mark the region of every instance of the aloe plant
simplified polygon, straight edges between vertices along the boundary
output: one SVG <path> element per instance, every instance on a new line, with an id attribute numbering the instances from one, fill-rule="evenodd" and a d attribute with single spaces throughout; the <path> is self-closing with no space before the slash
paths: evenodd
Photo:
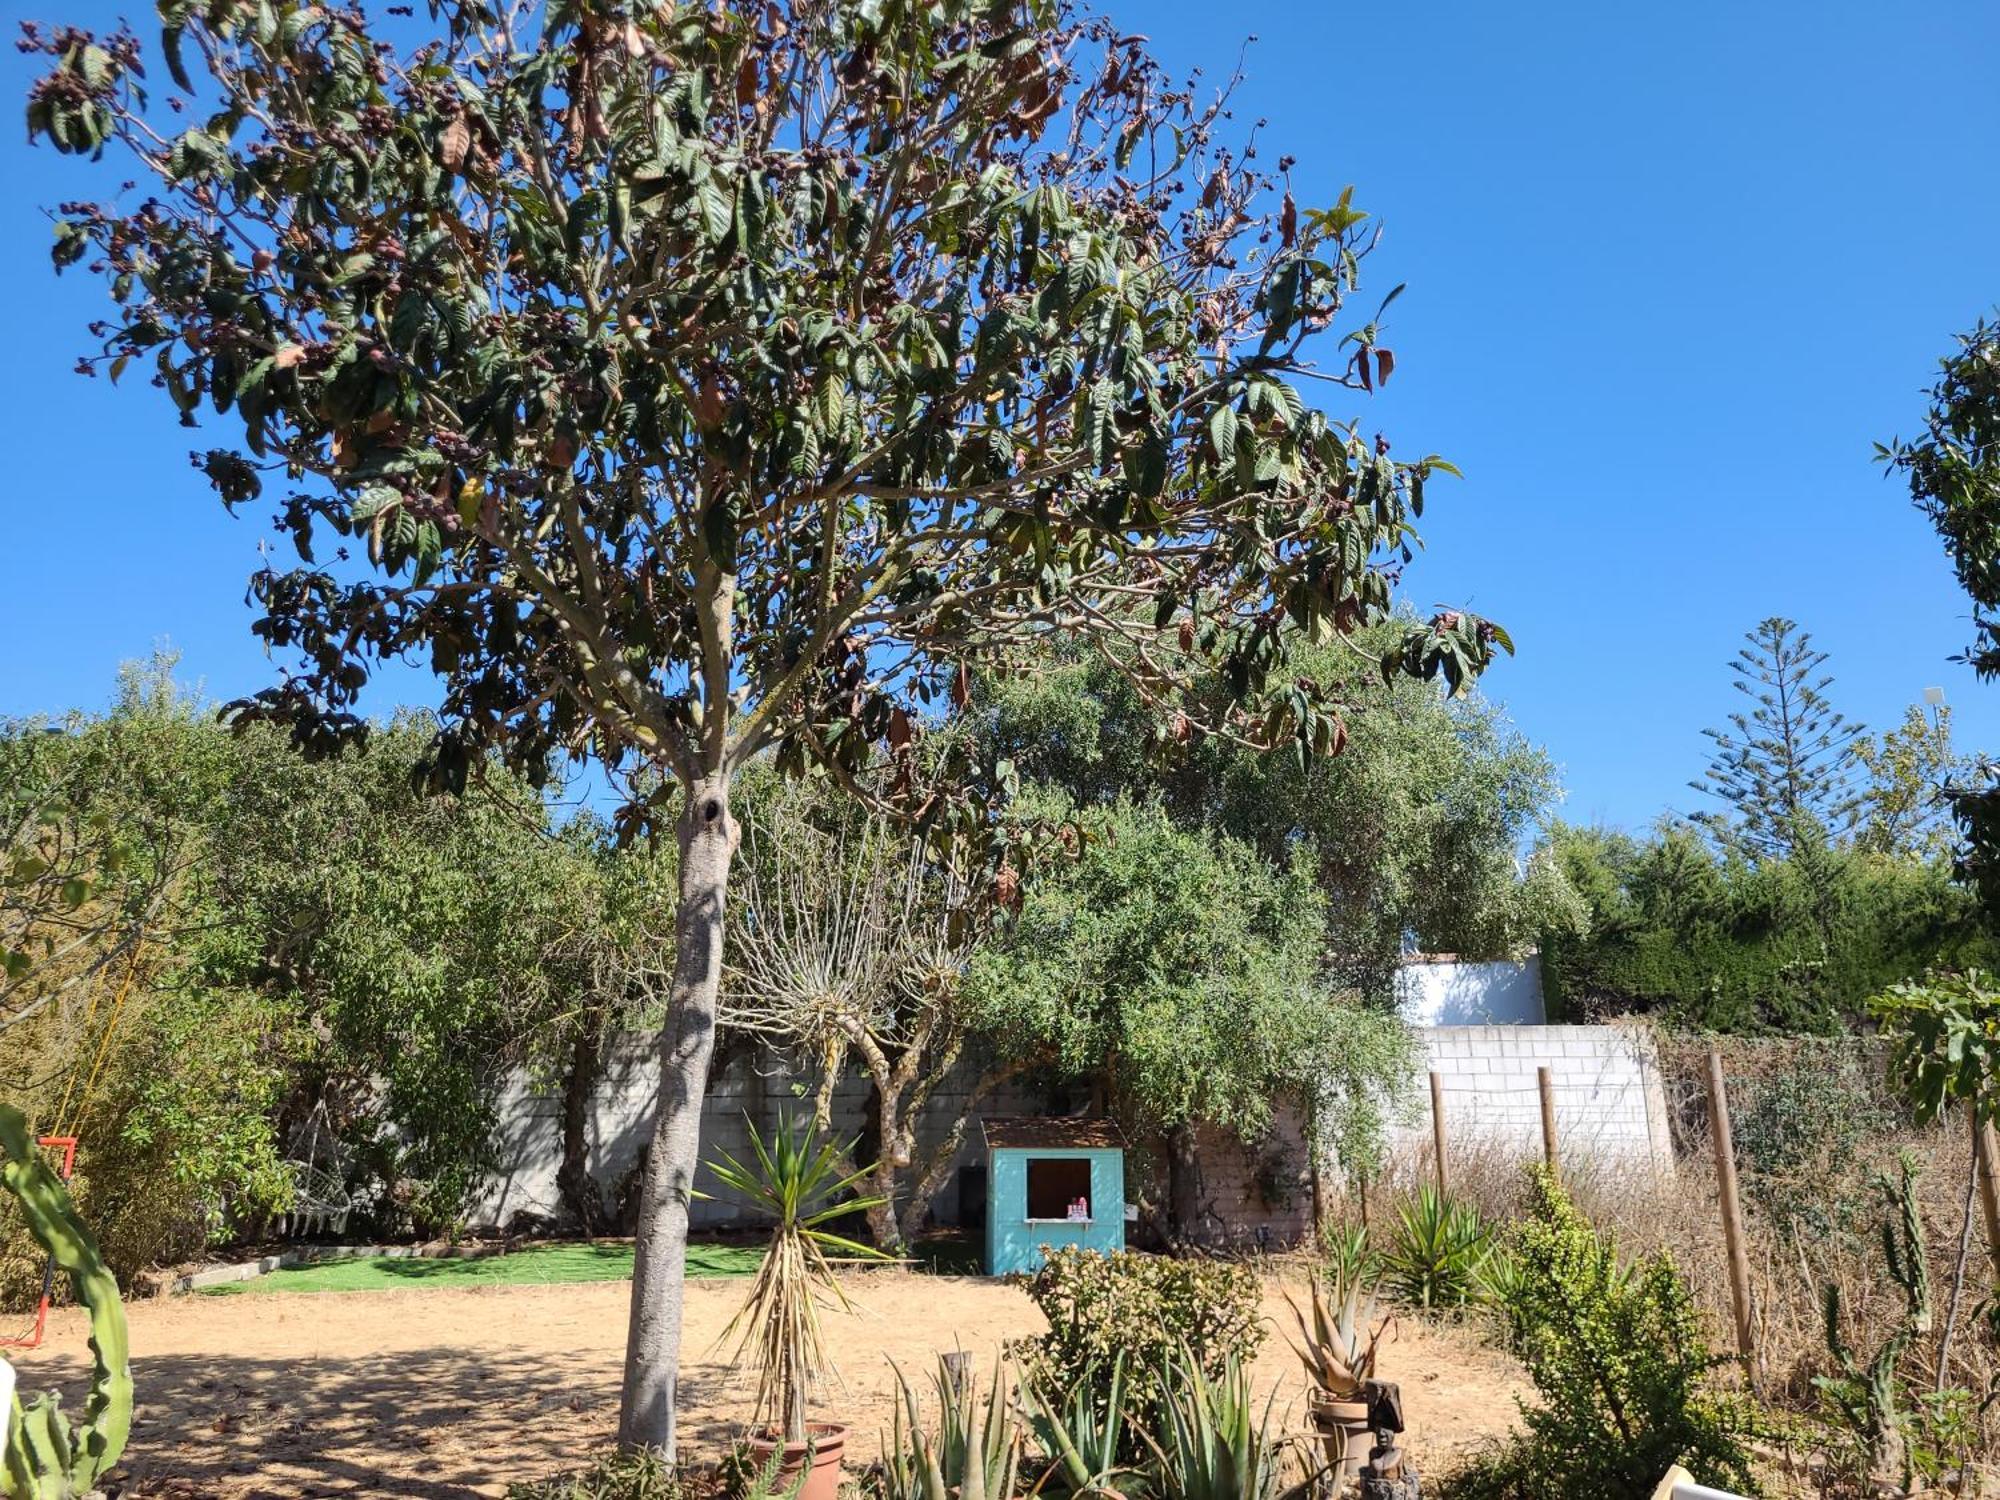
<path id="1" fill-rule="evenodd" d="M 1127 1439 L 1127 1383 L 1123 1354 L 1114 1357 L 1107 1382 L 1100 1383 L 1096 1368 L 1088 1368 L 1059 1399 L 1047 1389 L 1044 1380 L 1030 1379 L 1023 1383 L 1030 1426 L 1049 1464 L 1035 1490 L 1049 1489 L 1079 1497 L 1123 1497 L 1140 1488 L 1143 1474 L 1121 1459 L 1122 1446 Z"/>
<path id="2" fill-rule="evenodd" d="M 1379 1341 L 1393 1319 L 1386 1317 L 1371 1330 L 1377 1308 L 1376 1298 L 1356 1285 L 1333 1289 L 1338 1309 L 1317 1275 L 1310 1278 L 1310 1317 L 1288 1291 L 1284 1295 L 1298 1325 L 1300 1338 L 1290 1342 L 1317 1386 L 1339 1400 L 1359 1399 L 1364 1381 L 1373 1378 Z"/>
<path id="3" fill-rule="evenodd" d="M 1162 1384 L 1166 1397 L 1159 1414 L 1157 1435 L 1147 1438 L 1158 1459 L 1163 1491 L 1177 1500 L 1295 1500 L 1306 1493 L 1310 1480 L 1281 1490 L 1283 1442 L 1272 1435 L 1271 1423 L 1277 1392 L 1273 1391 L 1259 1414 L 1245 1365 L 1231 1354 L 1220 1375 L 1211 1378 L 1192 1355 L 1170 1356 L 1164 1366 Z"/>
<path id="4" fill-rule="evenodd" d="M 66 1500 L 89 1491 L 122 1454 L 130 1431 L 133 1396 L 126 1325 L 115 1279 L 105 1264 L 94 1238 L 75 1211 L 67 1189 L 35 1149 L 24 1115 L 0 1104 L 0 1185 L 17 1199 L 30 1232 L 68 1278 L 78 1301 L 90 1311 L 93 1375 L 81 1423 L 72 1424 L 60 1409 L 59 1397 L 50 1392 L 26 1406 L 15 1396 L 3 1414 L 4 1440 L 0 1440 L 0 1495 L 9 1500 Z"/>
<path id="5" fill-rule="evenodd" d="M 892 1433 L 882 1452 L 883 1500 L 1012 1500 L 1023 1449 L 1023 1427 L 1008 1379 L 998 1362 L 983 1398 L 972 1381 L 957 1381 L 941 1359 L 930 1380 L 939 1408 L 935 1429 L 924 1422 L 920 1398 L 898 1370 L 899 1400 L 892 1407 Z"/>
<path id="6" fill-rule="evenodd" d="M 789 1443 L 806 1441 L 805 1409 L 810 1384 L 833 1370 L 819 1315 L 826 1309 L 852 1310 L 852 1304 L 836 1277 L 826 1252 L 854 1259 L 891 1260 L 884 1252 L 835 1233 L 826 1226 L 837 1217 L 875 1207 L 878 1200 L 848 1196 L 868 1172 L 844 1170 L 848 1154 L 822 1137 L 810 1122 L 795 1122 L 785 1116 L 767 1141 L 752 1124 L 748 1133 L 755 1162 L 748 1166 L 726 1153 L 709 1167 L 716 1178 L 774 1217 L 772 1237 L 743 1306 L 724 1329 L 720 1342 L 737 1337 L 735 1359 L 754 1363 L 758 1372 L 756 1408 Z"/>

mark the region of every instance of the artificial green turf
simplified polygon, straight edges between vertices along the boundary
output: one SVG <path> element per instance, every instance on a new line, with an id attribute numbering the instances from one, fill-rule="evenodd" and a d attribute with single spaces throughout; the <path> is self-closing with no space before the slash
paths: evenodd
<path id="1" fill-rule="evenodd" d="M 282 1269 L 250 1281 L 205 1289 L 211 1295 L 287 1292 L 368 1291 L 402 1288 L 557 1284 L 630 1279 L 634 1252 L 628 1244 L 555 1244 L 478 1258 L 352 1258 Z M 726 1277 L 752 1274 L 760 1261 L 761 1247 L 691 1243 L 687 1251 L 687 1275 L 701 1277 Z"/>

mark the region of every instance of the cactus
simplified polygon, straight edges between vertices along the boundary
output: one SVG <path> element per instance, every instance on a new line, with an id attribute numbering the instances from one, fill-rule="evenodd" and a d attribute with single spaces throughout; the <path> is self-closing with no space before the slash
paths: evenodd
<path id="1" fill-rule="evenodd" d="M 1814 1384 L 1830 1399 L 1840 1420 L 1851 1430 L 1864 1451 L 1870 1479 L 1907 1487 L 1911 1477 L 1908 1443 L 1898 1405 L 1901 1361 L 1915 1339 L 1930 1329 L 1932 1316 L 1929 1276 L 1922 1227 L 1914 1195 L 1915 1159 L 1906 1151 L 1901 1156 L 1899 1181 L 1893 1184 L 1885 1178 L 1878 1182 L 1889 1212 L 1881 1227 L 1883 1255 L 1892 1281 L 1902 1290 L 1906 1305 L 1904 1316 L 1871 1358 L 1864 1362 L 1845 1340 L 1841 1328 L 1841 1301 L 1837 1285 L 1825 1287 L 1824 1310 L 1827 1350 L 1841 1375 L 1815 1378 Z"/>
<path id="2" fill-rule="evenodd" d="M 9 1500 L 67 1500 L 87 1493 L 120 1456 L 128 1439 L 132 1412 L 132 1386 L 126 1325 L 115 1279 L 105 1265 L 94 1238 L 76 1213 L 66 1188 L 35 1149 L 23 1114 L 0 1104 L 0 1184 L 19 1201 L 30 1231 L 69 1279 L 78 1301 L 89 1309 L 94 1363 L 90 1391 L 81 1423 L 73 1426 L 60 1409 L 58 1396 L 48 1393 L 26 1407 L 16 1397 L 4 1417 L 4 1442 L 0 1444 L 0 1495 Z"/>

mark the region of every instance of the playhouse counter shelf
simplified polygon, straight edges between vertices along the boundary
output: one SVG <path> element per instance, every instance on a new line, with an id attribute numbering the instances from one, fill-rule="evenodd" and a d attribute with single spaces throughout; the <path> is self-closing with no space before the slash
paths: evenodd
<path id="1" fill-rule="evenodd" d="M 1125 1248 L 1124 1140 L 1115 1123 L 1106 1119 L 1001 1117 L 981 1121 L 988 1154 L 986 1236 L 986 1269 L 995 1275 L 1038 1270 L 1048 1249 L 1079 1247 L 1108 1254 Z"/>

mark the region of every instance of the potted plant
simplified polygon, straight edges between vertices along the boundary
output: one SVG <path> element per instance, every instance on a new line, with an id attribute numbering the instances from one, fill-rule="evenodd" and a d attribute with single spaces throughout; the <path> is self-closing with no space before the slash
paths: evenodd
<path id="1" fill-rule="evenodd" d="M 828 1257 L 885 1261 L 893 1258 L 827 1228 L 833 1219 L 877 1206 L 874 1200 L 849 1196 L 868 1172 L 847 1169 L 848 1155 L 820 1136 L 810 1123 L 782 1118 L 767 1142 L 752 1123 L 749 1133 L 754 1161 L 749 1166 L 726 1154 L 709 1166 L 715 1178 L 775 1219 L 771 1239 L 742 1308 L 723 1331 L 720 1343 L 736 1337 L 735 1360 L 755 1365 L 758 1376 L 754 1428 L 747 1441 L 761 1468 L 780 1452 L 776 1489 L 784 1493 L 797 1484 L 799 1500 L 835 1500 L 847 1427 L 841 1423 L 806 1421 L 808 1393 L 813 1383 L 834 1372 L 821 1325 L 822 1310 L 853 1310 Z"/>
<path id="2" fill-rule="evenodd" d="M 1320 1435 L 1336 1483 L 1357 1474 L 1369 1450 L 1368 1406 L 1363 1384 L 1374 1377 L 1378 1345 L 1392 1318 L 1386 1317 L 1371 1329 L 1377 1301 L 1352 1282 L 1346 1285 L 1336 1312 L 1316 1275 L 1310 1281 L 1311 1319 L 1287 1291 L 1286 1295 L 1302 1336 L 1292 1344 L 1311 1376 L 1308 1405 L 1312 1425 Z"/>

